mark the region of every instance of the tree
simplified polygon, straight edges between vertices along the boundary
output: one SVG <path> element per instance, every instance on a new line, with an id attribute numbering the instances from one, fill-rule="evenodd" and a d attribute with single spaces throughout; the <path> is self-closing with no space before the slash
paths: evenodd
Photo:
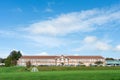
<path id="1" fill-rule="evenodd" d="M 64 63 L 62 61 L 61 65 L 64 66 Z"/>
<path id="2" fill-rule="evenodd" d="M 5 59 L 1 58 L 0 59 L 0 63 L 4 63 Z"/>
<path id="3" fill-rule="evenodd" d="M 26 67 L 29 68 L 31 67 L 31 62 L 29 61 L 26 62 Z"/>
<path id="4" fill-rule="evenodd" d="M 82 65 L 84 63 L 80 61 L 79 60 L 78 65 Z"/>
<path id="5" fill-rule="evenodd" d="M 20 51 L 17 51 L 13 50 L 10 54 L 5 61 L 5 65 L 8 66 L 13 66 L 17 65 L 17 61 L 22 55 Z"/>
<path id="6" fill-rule="evenodd" d="M 104 63 L 101 61 L 96 61 L 95 64 L 100 65 Z"/>
<path id="7" fill-rule="evenodd" d="M 107 58 L 104 60 L 114 60 L 114 58 Z"/>
<path id="8" fill-rule="evenodd" d="M 5 66 L 7 67 L 11 66 L 11 61 L 12 61 L 10 57 L 8 57 L 5 61 Z"/>
<path id="9" fill-rule="evenodd" d="M 20 51 L 18 51 L 18 52 L 17 56 L 18 54 L 17 61 L 22 55 Z"/>
<path id="10" fill-rule="evenodd" d="M 14 50 L 10 53 L 9 57 L 13 58 L 11 59 L 14 60 L 18 60 L 22 55 L 20 51 L 16 51 Z"/>

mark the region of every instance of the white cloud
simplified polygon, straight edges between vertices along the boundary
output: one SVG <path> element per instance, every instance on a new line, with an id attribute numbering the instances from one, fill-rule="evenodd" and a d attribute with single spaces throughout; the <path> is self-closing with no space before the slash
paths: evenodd
<path id="1" fill-rule="evenodd" d="M 117 45 L 115 48 L 116 51 L 120 51 L 120 45 Z"/>
<path id="2" fill-rule="evenodd" d="M 44 56 L 51 55 L 49 53 L 45 52 L 41 52 L 39 53 L 31 53 L 27 54 L 29 53 L 25 53 L 22 55 L 32 55 L 30 56 L 34 55 L 33 56 L 37 55 Z"/>
<path id="3" fill-rule="evenodd" d="M 107 42 L 107 40 L 102 40 L 98 38 L 95 36 L 88 36 L 84 38 L 81 45 L 82 45 L 82 46 L 75 49 L 72 51 L 89 51 L 94 50 L 92 51 L 98 50 L 103 51 L 107 51 L 113 48 L 111 47 L 110 42 Z"/>
<path id="4" fill-rule="evenodd" d="M 29 39 L 35 42 L 32 43 L 35 43 L 35 46 L 40 46 L 53 47 L 58 47 L 66 44 L 64 43 L 63 45 L 64 40 L 54 37 L 46 36 L 36 36 L 32 35 L 34 36 L 25 36 L 25 38 Z"/>
<path id="5" fill-rule="evenodd" d="M 98 50 L 107 51 L 105 50 L 110 50 L 111 48 L 111 47 L 108 43 L 102 42 L 98 42 L 96 43 L 96 47 Z"/>
<path id="6" fill-rule="evenodd" d="M 114 9 L 115 8 L 111 9 L 106 9 L 108 10 L 104 9 L 95 9 L 78 12 L 76 12 L 65 14 L 59 15 L 58 17 L 47 20 L 42 21 L 31 24 L 26 28 L 23 30 L 27 31 L 32 34 L 45 34 L 54 36 L 57 35 L 66 35 L 70 33 L 79 32 L 83 32 L 92 31 L 94 30 L 101 25 L 101 26 L 105 24 L 110 25 L 111 25 L 111 22 L 118 21 L 120 21 L 120 13 L 119 9 Z M 108 26 L 107 26 L 108 28 L 110 27 Z"/>
<path id="7" fill-rule="evenodd" d="M 105 24 L 106 25 L 108 25 L 104 27 L 108 29 L 109 29 L 109 25 L 115 25 L 111 22 L 120 21 L 120 13 L 119 8 L 111 8 L 107 9 L 95 9 L 87 10 L 79 12 L 74 12 L 66 14 L 62 14 L 54 18 L 37 22 L 35 22 L 24 28 L 23 29 L 24 33 L 28 33 L 24 35 L 26 38 L 31 40 L 35 42 L 35 44 L 44 46 L 49 47 L 57 47 L 62 46 L 66 44 L 67 44 L 68 39 L 63 36 L 66 36 L 72 33 L 91 32 L 89 31 L 97 30 L 99 26 L 100 27 Z M 111 45 L 107 42 L 98 38 L 95 36 L 88 36 L 83 39 L 83 46 L 79 48 L 76 48 L 76 51 L 89 49 L 94 50 L 103 50 L 103 51 L 111 49 Z M 63 39 L 64 38 L 64 41 Z"/>
<path id="8" fill-rule="evenodd" d="M 64 43 L 69 39 L 63 37 L 66 36 L 72 33 L 83 33 L 92 31 L 97 30 L 101 27 L 104 28 L 108 28 L 105 30 L 109 29 L 109 25 L 115 25 L 111 23 L 115 22 L 120 21 L 120 13 L 119 8 L 111 8 L 107 9 L 95 9 L 87 10 L 79 12 L 74 12 L 66 14 L 62 14 L 54 18 L 49 18 L 51 19 L 35 22 L 24 28 L 23 29 L 24 33 L 28 33 L 27 34 L 25 37 L 33 41 L 37 44 L 39 45 L 40 44 L 50 47 L 58 47 L 68 43 Z M 108 42 L 101 41 L 101 40 L 94 36 L 88 36 L 82 41 L 87 45 L 85 45 L 80 49 L 85 48 L 83 49 L 90 47 L 89 49 L 108 50 L 110 47 Z M 48 3 L 48 5 L 51 5 L 51 3 Z M 92 44 L 95 47 L 91 47 Z M 79 47 L 78 49 L 75 50 L 79 50 Z M 65 38 L 64 39 L 64 40 L 61 39 Z M 105 25 L 104 27 L 102 26 Z M 119 22 L 118 23 L 119 25 Z"/>
<path id="9" fill-rule="evenodd" d="M 10 31 L 0 30 L 0 36 L 11 36 L 17 34 L 13 31 Z"/>
<path id="10" fill-rule="evenodd" d="M 42 52 L 36 55 L 44 55 L 42 56 L 50 55 L 46 52 Z"/>
<path id="11" fill-rule="evenodd" d="M 88 36 L 84 38 L 86 39 L 82 40 L 86 43 L 92 43 L 96 42 L 97 38 L 94 36 Z"/>
<path id="12" fill-rule="evenodd" d="M 79 56 L 81 54 L 72 54 L 75 56 Z"/>
<path id="13" fill-rule="evenodd" d="M 76 31 L 80 30 L 81 31 L 88 31 L 93 29 L 91 28 L 90 28 L 86 22 L 82 22 L 82 21 L 78 19 L 77 14 L 78 13 L 72 13 L 70 14 L 64 15 L 60 15 L 60 16 L 54 19 L 44 21 L 36 23 L 31 24 L 28 28 L 24 29 L 27 31 L 33 34 L 41 34 L 56 35 L 62 35 L 70 33 Z"/>

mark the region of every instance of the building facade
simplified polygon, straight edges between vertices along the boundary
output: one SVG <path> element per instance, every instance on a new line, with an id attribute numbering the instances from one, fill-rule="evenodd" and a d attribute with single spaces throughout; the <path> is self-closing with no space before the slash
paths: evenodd
<path id="1" fill-rule="evenodd" d="M 60 56 L 22 56 L 18 61 L 18 65 L 21 66 L 26 66 L 26 62 L 30 61 L 31 63 L 31 65 L 38 66 L 42 65 L 51 66 L 74 66 L 83 65 L 88 66 L 96 64 L 94 63 L 98 61 L 99 61 L 103 62 L 102 66 L 103 65 L 105 64 L 105 60 L 104 57 L 100 56 L 66 56 L 62 55 Z"/>
<path id="2" fill-rule="evenodd" d="M 106 66 L 120 66 L 120 60 L 106 60 Z"/>

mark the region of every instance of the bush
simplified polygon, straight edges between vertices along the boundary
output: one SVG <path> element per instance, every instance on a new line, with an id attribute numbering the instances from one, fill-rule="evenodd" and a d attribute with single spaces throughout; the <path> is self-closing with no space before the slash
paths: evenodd
<path id="1" fill-rule="evenodd" d="M 26 72 L 28 70 L 25 70 L 25 67 L 21 67 L 15 66 L 17 67 L 0 67 L 0 73 L 3 72 Z"/>
<path id="2" fill-rule="evenodd" d="M 75 66 L 77 67 L 73 66 L 46 66 L 42 67 L 40 66 L 38 67 L 39 71 L 68 71 L 81 70 L 120 70 L 120 67 L 107 67 L 99 66 L 95 66 L 85 67 L 84 65 L 82 66 Z"/>

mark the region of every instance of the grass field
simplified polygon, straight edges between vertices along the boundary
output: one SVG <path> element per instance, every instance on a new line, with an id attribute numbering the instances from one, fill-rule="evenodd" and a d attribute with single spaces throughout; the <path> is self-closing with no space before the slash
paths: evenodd
<path id="1" fill-rule="evenodd" d="M 21 71 L 21 68 L 2 68 L 4 69 L 0 70 L 0 80 L 120 80 L 120 70 L 118 69 L 114 70 L 110 69 L 112 70 L 108 69 L 110 70 L 100 70 L 94 69 L 96 70 L 86 70 L 82 69 L 84 70 L 67 71 L 45 71 L 33 72 Z"/>

